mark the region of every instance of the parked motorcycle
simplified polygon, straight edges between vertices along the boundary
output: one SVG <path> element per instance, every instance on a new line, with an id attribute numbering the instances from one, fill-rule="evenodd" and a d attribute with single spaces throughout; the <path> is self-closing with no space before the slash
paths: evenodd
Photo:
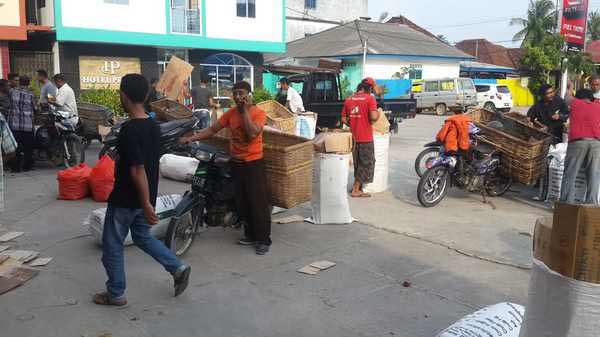
<path id="1" fill-rule="evenodd" d="M 85 155 L 82 138 L 77 134 L 78 128 L 78 117 L 70 112 L 61 111 L 50 105 L 46 111 L 41 114 L 41 118 L 45 123 L 35 131 L 35 142 L 39 157 L 42 153 L 45 156 L 37 159 L 52 161 L 56 165 L 63 164 L 67 167 L 75 166 L 81 163 L 85 160 Z"/>
<path id="2" fill-rule="evenodd" d="M 233 157 L 211 146 L 203 144 L 192 144 L 190 154 L 199 160 L 199 164 L 192 178 L 191 189 L 184 194 L 182 199 L 175 209 L 175 214 L 172 218 L 168 228 L 165 243 L 177 256 L 185 254 L 193 242 L 195 235 L 204 231 L 209 227 L 221 226 L 226 227 L 236 227 L 240 225 L 239 217 L 236 211 L 234 196 L 234 188 L 230 165 Z"/>
<path id="3" fill-rule="evenodd" d="M 199 122 L 197 118 L 193 117 L 192 119 L 186 119 L 176 120 L 159 124 L 161 137 L 160 142 L 160 155 L 170 153 L 174 147 L 178 144 L 178 140 L 187 133 L 197 128 Z M 99 154 L 99 158 L 106 154 L 115 159 L 117 154 L 116 150 L 118 135 L 123 125 L 129 121 L 125 120 L 114 125 L 109 133 L 105 138 L 103 142 L 103 147 Z"/>
<path id="4" fill-rule="evenodd" d="M 466 156 L 458 156 L 443 154 L 434 160 L 429 162 L 427 170 L 421 178 L 417 187 L 418 201 L 425 207 L 434 207 L 444 199 L 450 187 L 455 186 L 470 192 L 481 192 L 485 202 L 486 195 L 493 197 L 502 196 L 508 191 L 512 184 L 512 179 L 503 175 L 500 171 L 500 153 L 490 145 L 480 142 L 477 135 L 472 136 L 473 143 Z"/>
<path id="5" fill-rule="evenodd" d="M 425 149 L 418 155 L 415 161 L 415 170 L 418 176 L 418 177 L 422 177 L 426 171 L 429 163 L 439 157 L 442 151 L 442 143 L 438 141 L 434 141 L 424 145 Z"/>

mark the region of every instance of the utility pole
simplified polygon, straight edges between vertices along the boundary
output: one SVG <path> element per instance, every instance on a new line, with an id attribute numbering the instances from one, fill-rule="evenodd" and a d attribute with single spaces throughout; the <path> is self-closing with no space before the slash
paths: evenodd
<path id="1" fill-rule="evenodd" d="M 368 45 L 367 47 L 368 38 L 365 38 L 363 42 L 363 57 L 362 76 L 363 80 L 366 76 L 366 69 L 367 59 Z"/>

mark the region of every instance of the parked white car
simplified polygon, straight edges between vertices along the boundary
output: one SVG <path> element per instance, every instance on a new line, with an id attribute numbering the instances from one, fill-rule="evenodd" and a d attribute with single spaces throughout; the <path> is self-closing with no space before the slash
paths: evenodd
<path id="1" fill-rule="evenodd" d="M 489 84 L 477 84 L 476 86 L 478 106 L 492 111 L 496 111 L 509 112 L 513 106 L 513 102 L 512 95 L 507 85 Z"/>

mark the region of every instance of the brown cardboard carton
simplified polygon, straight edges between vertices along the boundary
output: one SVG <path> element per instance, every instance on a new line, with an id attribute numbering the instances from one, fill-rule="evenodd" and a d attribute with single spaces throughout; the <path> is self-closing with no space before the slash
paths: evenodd
<path id="1" fill-rule="evenodd" d="M 557 203 L 555 208 L 553 228 L 551 238 L 551 260 L 550 267 L 555 271 L 565 276 L 579 280 L 595 283 L 600 283 L 600 207 L 589 205 L 573 205 L 562 203 Z"/>
<path id="2" fill-rule="evenodd" d="M 165 71 L 157 84 L 157 91 L 164 93 L 166 97 L 173 101 L 177 101 L 183 89 L 184 83 L 190 77 L 194 67 L 190 64 L 174 56 L 172 56 Z"/>
<path id="3" fill-rule="evenodd" d="M 374 133 L 378 133 L 384 135 L 389 133 L 390 128 L 390 124 L 386 116 L 384 111 L 381 109 L 379 109 L 379 116 L 378 120 L 373 123 L 372 124 L 372 128 Z"/>
<path id="4" fill-rule="evenodd" d="M 352 152 L 353 144 L 353 140 L 351 132 L 339 131 L 331 131 L 329 132 L 323 132 L 316 136 L 314 140 L 315 151 L 322 153 L 348 153 Z"/>
<path id="5" fill-rule="evenodd" d="M 545 217 L 537 219 L 534 231 L 533 244 L 533 256 L 537 259 L 543 262 L 547 265 L 549 265 L 551 260 L 551 253 L 550 253 L 553 218 L 551 217 Z"/>

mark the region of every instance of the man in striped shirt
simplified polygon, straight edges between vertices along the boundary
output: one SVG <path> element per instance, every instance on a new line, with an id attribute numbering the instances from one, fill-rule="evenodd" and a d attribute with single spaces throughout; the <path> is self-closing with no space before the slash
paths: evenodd
<path id="1" fill-rule="evenodd" d="M 31 170 L 34 162 L 33 160 L 34 138 L 33 118 L 35 106 L 34 95 L 28 88 L 31 80 L 25 76 L 19 78 L 19 86 L 11 90 L 10 95 L 10 109 L 7 117 L 7 121 L 16 140 L 19 145 L 17 151 L 15 160 L 13 161 L 12 170 L 13 172 L 27 171 Z"/>

